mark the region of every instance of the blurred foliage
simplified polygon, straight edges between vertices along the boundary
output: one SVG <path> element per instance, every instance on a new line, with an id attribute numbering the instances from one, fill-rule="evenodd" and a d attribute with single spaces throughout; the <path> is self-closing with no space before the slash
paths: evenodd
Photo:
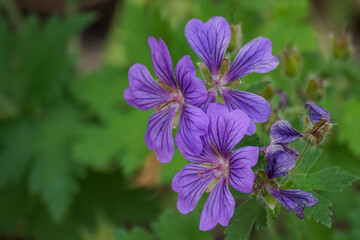
<path id="1" fill-rule="evenodd" d="M 0 138 L 0 220 L 0 238 L 8 236 L 36 239 L 161 239 L 224 239 L 223 229 L 219 227 L 211 232 L 199 232 L 198 223 L 202 204 L 192 213 L 182 216 L 176 209 L 176 194 L 171 189 L 171 179 L 186 163 L 177 150 L 171 163 L 160 165 L 152 152 L 147 149 L 144 138 L 149 112 L 142 112 L 127 105 L 123 98 L 123 91 L 128 85 L 127 70 L 134 62 L 142 63 L 153 73 L 147 40 L 148 36 L 161 37 L 167 43 L 174 65 L 184 55 L 188 54 L 194 62 L 200 61 L 189 46 L 184 35 L 184 28 L 189 19 L 198 18 L 206 22 L 211 16 L 220 15 L 226 17 L 230 23 L 241 24 L 243 44 L 255 37 L 266 36 L 272 40 L 274 53 L 282 60 L 279 68 L 267 74 L 251 74 L 243 78 L 240 88 L 259 93 L 265 89 L 273 91 L 268 97 L 274 111 L 268 122 L 258 126 L 257 134 L 246 138 L 238 146 L 250 145 L 263 146 L 268 143 L 268 128 L 277 119 L 288 119 L 296 129 L 302 130 L 303 103 L 314 100 L 330 111 L 333 126 L 332 135 L 320 149 L 311 149 L 304 158 L 301 167 L 304 175 L 294 177 L 294 186 L 306 190 L 325 190 L 318 197 L 320 204 L 305 210 L 305 215 L 313 220 L 301 220 L 277 205 L 276 212 L 268 211 L 252 197 L 236 209 L 230 226 L 226 229 L 227 239 L 246 239 L 251 233 L 252 239 L 359 239 L 360 210 L 359 181 L 352 187 L 347 187 L 360 173 L 360 139 L 359 114 L 360 72 L 350 53 L 341 60 L 332 55 L 335 50 L 330 38 L 319 30 L 310 14 L 310 4 L 307 0 L 212 1 L 170 0 L 128 0 L 118 3 L 107 40 L 103 61 L 99 70 L 83 75 L 78 74 L 76 48 L 78 35 L 95 19 L 93 14 L 78 14 L 50 17 L 45 21 L 30 13 L 17 28 L 11 28 L 6 18 L 0 17 Z M 310 94 L 306 83 L 316 75 L 316 86 L 321 84 L 321 92 Z M 301 62 L 292 76 L 285 75 L 284 67 Z M 296 60 L 289 63 L 284 54 L 289 49 L 296 49 Z M 265 167 L 262 156 L 254 169 Z M 285 102 L 278 89 L 282 89 L 289 99 Z M 328 178 L 327 182 L 316 182 L 319 176 Z M 344 6 L 337 16 L 344 20 Z M 303 149 L 301 143 L 295 143 L 294 148 Z M 280 214 L 276 221 L 270 217 Z"/>

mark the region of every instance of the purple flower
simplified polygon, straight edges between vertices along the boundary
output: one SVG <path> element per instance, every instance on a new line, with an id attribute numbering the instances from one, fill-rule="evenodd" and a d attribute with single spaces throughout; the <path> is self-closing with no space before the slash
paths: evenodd
<path id="1" fill-rule="evenodd" d="M 179 149 L 183 156 L 192 163 L 187 165 L 179 172 L 175 176 L 172 182 L 172 189 L 178 193 L 178 200 L 177 205 L 178 209 L 181 213 L 186 214 L 194 209 L 198 201 L 205 190 L 211 191 L 202 212 L 200 222 L 200 230 L 206 231 L 212 229 L 218 223 L 226 227 L 234 212 L 235 203 L 234 199 L 229 190 L 228 183 L 237 190 L 244 193 L 251 193 L 255 176 L 251 169 L 257 162 L 259 149 L 255 147 L 248 146 L 232 151 L 235 146 L 243 137 L 247 130 L 250 120 L 248 116 L 241 110 L 235 110 L 230 113 L 223 104 L 217 103 L 210 103 L 207 111 L 210 121 L 208 134 L 201 137 L 204 146 L 201 154 L 197 156 L 192 154 L 185 142 L 180 135 L 176 135 L 176 142 Z"/>
<path id="2" fill-rule="evenodd" d="M 329 112 L 325 109 L 317 105 L 313 102 L 308 102 L 305 104 L 305 108 L 309 107 L 309 110 L 310 120 L 315 123 L 319 122 L 319 121 L 324 119 L 326 122 L 330 122 L 330 116 Z"/>
<path id="3" fill-rule="evenodd" d="M 173 156 L 174 150 L 174 145 L 172 133 L 173 123 L 176 115 L 180 110 L 179 123 L 179 130 L 178 134 L 185 142 L 190 151 L 196 154 L 200 154 L 202 150 L 202 142 L 200 137 L 208 132 L 208 117 L 202 110 L 194 106 L 203 102 L 206 98 L 206 89 L 204 84 L 200 79 L 195 77 L 196 71 L 194 66 L 189 56 L 184 56 L 176 65 L 174 78 L 172 62 L 167 46 L 160 37 L 159 44 L 155 38 L 149 36 L 148 41 L 151 51 L 154 70 L 160 81 L 154 81 L 154 80 L 145 66 L 141 64 L 136 64 L 131 67 L 128 74 L 130 86 L 124 92 L 124 97 L 127 103 L 141 110 L 149 110 L 154 108 L 158 111 L 150 116 L 148 126 L 145 137 L 145 141 L 149 149 L 154 149 L 159 161 L 164 162 L 169 162 Z"/>
<path id="4" fill-rule="evenodd" d="M 262 37 L 257 38 L 251 41 L 242 47 L 226 73 L 220 72 L 226 50 L 229 44 L 231 36 L 231 32 L 230 27 L 226 19 L 222 17 L 212 17 L 208 22 L 204 23 L 197 19 L 193 19 L 188 22 L 184 32 L 191 47 L 206 65 L 211 74 L 212 80 L 209 84 L 212 86 L 208 91 L 208 97 L 201 105 L 205 111 L 209 103 L 216 101 L 218 91 L 223 98 L 228 109 L 230 110 L 239 109 L 245 112 L 249 116 L 252 121 L 247 132 L 249 135 L 255 132 L 257 126 L 252 122 L 265 122 L 269 118 L 271 111 L 269 103 L 262 97 L 255 94 L 231 89 L 229 84 L 236 80 L 253 72 L 262 73 L 268 72 L 276 68 L 279 64 L 279 60 L 271 54 L 272 48 L 272 43 L 268 38 Z"/>
<path id="5" fill-rule="evenodd" d="M 284 120 L 277 120 L 272 126 L 270 130 L 270 141 L 275 144 L 287 144 L 291 143 L 297 139 L 299 137 L 303 137 L 303 134 L 300 133 L 294 129 L 288 121 Z"/>
<path id="6" fill-rule="evenodd" d="M 295 164 L 295 162 L 293 156 L 289 153 L 280 145 L 269 145 L 266 150 L 265 153 L 265 157 L 267 162 L 267 166 L 266 171 L 268 178 L 271 179 L 277 177 L 281 177 L 287 174 L 290 170 L 294 168 Z"/>
<path id="7" fill-rule="evenodd" d="M 299 190 L 288 190 L 280 189 L 273 187 L 268 189 L 273 196 L 287 209 L 290 211 L 294 212 L 300 218 L 304 218 L 303 209 L 304 211 L 305 206 L 310 207 L 311 207 L 319 203 L 319 202 L 315 196 L 314 196 L 310 193 Z"/>

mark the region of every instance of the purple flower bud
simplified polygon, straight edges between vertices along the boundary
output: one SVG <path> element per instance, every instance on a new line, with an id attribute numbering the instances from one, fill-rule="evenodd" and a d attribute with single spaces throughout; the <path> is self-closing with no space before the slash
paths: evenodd
<path id="1" fill-rule="evenodd" d="M 295 166 L 295 162 L 293 156 L 287 152 L 285 150 L 281 145 L 269 145 L 266 151 L 265 156 L 267 163 L 266 173 L 267 173 L 269 179 L 275 178 L 276 177 L 280 177 L 285 175 Z"/>
<path id="2" fill-rule="evenodd" d="M 319 122 L 319 121 L 324 119 L 325 120 L 328 122 L 330 122 L 330 116 L 329 112 L 325 109 L 317 105 L 313 102 L 308 102 L 305 104 L 305 108 L 309 107 L 309 110 L 310 120 L 315 123 Z"/>
<path id="3" fill-rule="evenodd" d="M 319 203 L 319 202 L 316 197 L 315 197 L 310 193 L 299 190 L 286 190 L 280 189 L 273 187 L 272 187 L 268 189 L 272 195 L 287 209 L 290 211 L 294 212 L 300 218 L 304 218 L 303 209 L 304 211 L 305 206 L 310 207 L 311 207 Z"/>
<path id="4" fill-rule="evenodd" d="M 270 130 L 270 139 L 272 143 L 279 144 L 287 144 L 291 143 L 297 139 L 295 138 L 302 137 L 303 137 L 303 135 L 295 130 L 288 121 L 284 120 L 277 120 L 272 126 Z"/>

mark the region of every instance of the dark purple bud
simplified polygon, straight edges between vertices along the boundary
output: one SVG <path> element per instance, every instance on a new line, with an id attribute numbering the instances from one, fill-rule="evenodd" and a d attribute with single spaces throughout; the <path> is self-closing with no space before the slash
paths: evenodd
<path id="1" fill-rule="evenodd" d="M 267 163 L 266 173 L 267 173 L 269 179 L 271 179 L 277 177 L 281 177 L 285 175 L 295 166 L 295 162 L 293 156 L 284 150 L 284 148 L 280 145 L 269 145 L 266 152 L 265 156 Z"/>
<path id="2" fill-rule="evenodd" d="M 270 130 L 270 140 L 272 143 L 279 144 L 287 144 L 291 143 L 297 139 L 299 137 L 303 137 L 303 135 L 295 130 L 288 121 L 284 120 L 277 120 L 272 126 Z"/>
<path id="3" fill-rule="evenodd" d="M 309 111 L 310 119 L 311 121 L 316 123 L 323 119 L 327 121 L 328 122 L 330 122 L 330 117 L 329 112 L 325 109 L 317 105 L 313 102 L 308 102 L 305 104 L 305 108 L 309 107 Z"/>
<path id="4" fill-rule="evenodd" d="M 311 207 L 319 203 L 319 202 L 315 196 L 314 196 L 310 193 L 299 190 L 286 190 L 280 189 L 273 187 L 272 187 L 268 189 L 272 195 L 287 209 L 290 211 L 294 212 L 300 218 L 304 218 L 303 209 L 304 211 L 305 206 L 310 207 Z"/>

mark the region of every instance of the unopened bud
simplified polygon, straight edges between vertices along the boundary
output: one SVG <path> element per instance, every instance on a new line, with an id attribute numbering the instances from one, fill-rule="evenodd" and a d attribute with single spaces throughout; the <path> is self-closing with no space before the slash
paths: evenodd
<path id="1" fill-rule="evenodd" d="M 337 59 L 344 59 L 348 57 L 350 53 L 350 42 L 349 37 L 347 34 L 343 34 L 339 36 L 333 35 L 332 40 L 332 46 L 333 56 Z"/>
<path id="2" fill-rule="evenodd" d="M 265 98 L 265 99 L 269 101 L 274 97 L 275 93 L 275 90 L 270 84 L 266 86 L 260 93 L 261 96 Z"/>
<path id="3" fill-rule="evenodd" d="M 293 48 L 288 48 L 283 51 L 281 57 L 281 63 L 282 69 L 285 75 L 289 77 L 295 77 L 299 72 L 302 64 L 302 60 L 298 50 L 296 47 L 291 47 Z"/>
<path id="4" fill-rule="evenodd" d="M 307 99 L 314 101 L 319 101 L 323 98 L 324 94 L 324 90 L 323 79 L 322 80 L 321 76 L 310 76 L 307 82 L 305 92 Z"/>
<path id="5" fill-rule="evenodd" d="M 332 127 L 332 124 L 323 119 L 317 123 L 308 131 L 304 134 L 304 141 L 311 145 L 316 146 L 324 142 L 324 140 Z M 305 127 L 306 129 L 306 124 Z"/>
<path id="6" fill-rule="evenodd" d="M 240 25 L 236 25 L 232 24 L 231 26 L 230 24 L 231 33 L 231 37 L 229 45 L 227 49 L 227 51 L 232 52 L 234 52 L 240 49 L 242 41 L 242 30 Z"/>

